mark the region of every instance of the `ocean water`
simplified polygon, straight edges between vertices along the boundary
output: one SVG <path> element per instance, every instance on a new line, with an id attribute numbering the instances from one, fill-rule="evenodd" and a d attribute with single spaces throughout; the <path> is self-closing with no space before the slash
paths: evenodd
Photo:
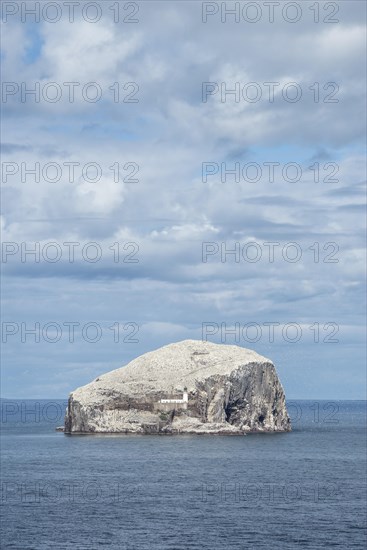
<path id="1" fill-rule="evenodd" d="M 363 549 L 366 544 L 366 403 L 361 401 L 293 401 L 288 403 L 294 431 L 284 434 L 256 434 L 245 436 L 125 436 L 97 435 L 67 436 L 54 430 L 61 423 L 66 401 L 2 401 L 1 423 L 2 473 L 2 531 L 1 548 L 25 550 L 62 549 L 170 550 L 263 549 Z"/>

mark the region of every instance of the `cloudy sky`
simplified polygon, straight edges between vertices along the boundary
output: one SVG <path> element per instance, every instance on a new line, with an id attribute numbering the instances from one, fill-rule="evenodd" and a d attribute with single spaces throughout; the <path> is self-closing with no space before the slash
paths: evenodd
<path id="1" fill-rule="evenodd" d="M 365 103 L 365 3 L 359 1 L 321 2 L 317 14 L 312 2 L 297 2 L 284 11 L 285 1 L 274 7 L 274 22 L 269 22 L 269 8 L 263 2 L 239 12 L 239 19 L 221 12 L 221 4 L 191 1 L 119 3 L 119 14 L 110 8 L 117 4 L 107 0 L 81 11 L 88 2 L 78 2 L 72 23 L 63 1 L 36 17 L 22 12 L 20 2 L 4 2 L 2 28 L 3 96 L 2 158 L 3 346 L 2 396 L 10 398 L 65 398 L 71 390 L 147 351 L 188 337 L 251 347 L 275 362 L 288 398 L 364 399 L 364 291 Z"/>

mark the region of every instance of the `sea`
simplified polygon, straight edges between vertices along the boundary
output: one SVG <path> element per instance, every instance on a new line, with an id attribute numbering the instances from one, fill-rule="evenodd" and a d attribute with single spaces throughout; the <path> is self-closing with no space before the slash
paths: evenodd
<path id="1" fill-rule="evenodd" d="M 67 400 L 1 400 L 1 509 L 1 549 L 34 550 L 93 550 L 101 548 L 124 550 L 309 549 L 366 549 L 366 401 L 292 401 L 287 403 L 293 429 L 291 433 L 253 434 L 242 436 L 182 435 L 178 436 L 140 435 L 66 435 L 54 429 L 62 423 Z"/>

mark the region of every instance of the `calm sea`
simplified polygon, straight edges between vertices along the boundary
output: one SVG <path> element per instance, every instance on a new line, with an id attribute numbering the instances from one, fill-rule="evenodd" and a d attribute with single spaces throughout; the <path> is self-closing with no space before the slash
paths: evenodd
<path id="1" fill-rule="evenodd" d="M 291 401 L 288 405 L 293 424 L 293 433 L 253 435 L 242 437 L 220 436 L 66 436 L 54 429 L 62 423 L 66 401 L 2 401 L 1 436 L 2 458 L 2 548 L 25 550 L 62 549 L 170 550 L 263 549 L 364 549 L 366 542 L 366 434 L 365 429 L 366 401 Z"/>

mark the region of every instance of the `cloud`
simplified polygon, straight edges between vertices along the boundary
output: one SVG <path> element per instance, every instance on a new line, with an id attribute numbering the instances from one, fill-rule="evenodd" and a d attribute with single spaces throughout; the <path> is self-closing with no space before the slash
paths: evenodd
<path id="1" fill-rule="evenodd" d="M 3 240 L 20 246 L 2 267 L 8 285 L 4 295 L 5 319 L 32 323 L 51 319 L 84 321 L 93 320 L 106 324 L 106 335 L 98 345 L 22 344 L 14 337 L 6 346 L 5 394 L 12 396 L 18 391 L 13 372 L 28 385 L 31 375 L 21 375 L 25 364 L 33 371 L 32 393 L 49 397 L 51 379 L 58 397 L 97 375 L 164 343 L 186 337 L 201 338 L 201 323 L 298 322 L 309 326 L 330 321 L 353 328 L 343 331 L 343 343 L 333 348 L 301 342 L 295 353 L 285 343 L 239 342 L 277 360 L 294 396 L 301 395 L 300 387 L 306 383 L 308 365 L 327 361 L 341 370 L 354 345 L 356 362 L 360 361 L 362 300 L 361 281 L 364 271 L 364 223 L 361 210 L 365 174 L 364 135 L 363 3 L 349 1 L 347 12 L 341 4 L 339 24 L 314 24 L 311 12 L 298 23 L 222 23 L 218 17 L 202 23 L 200 6 L 192 3 L 153 3 L 140 5 L 140 24 L 113 24 L 110 14 L 94 25 L 86 22 L 25 25 L 15 19 L 4 25 L 3 80 L 31 86 L 39 80 L 41 93 L 48 82 L 56 82 L 62 91 L 60 102 L 21 100 L 20 93 L 9 96 L 4 106 L 3 160 L 19 168 L 3 185 Z M 139 344 L 119 346 L 112 343 L 110 326 L 116 321 L 136 321 L 141 327 Z M 63 255 L 59 262 L 21 258 L 21 243 L 38 243 L 43 252 L 51 242 L 59 244 Z M 261 166 L 261 176 L 255 182 L 222 178 L 221 170 L 253 162 Z M 254 103 L 228 95 L 221 101 L 221 83 L 230 91 L 238 81 L 241 90 L 253 81 L 261 88 L 261 98 Z M 136 243 L 138 263 L 123 262 L 133 249 L 122 249 L 121 262 L 113 261 L 116 244 Z M 94 103 L 83 99 L 83 85 L 96 81 L 102 92 L 101 100 Z M 103 254 L 98 262 L 87 262 L 80 251 L 89 243 L 97 243 Z M 282 91 L 292 81 L 302 88 L 302 98 L 294 103 L 285 100 Z M 288 162 L 299 164 L 303 174 L 297 182 L 284 179 L 283 168 Z M 296 241 L 302 255 L 296 263 L 283 258 L 287 245 Z M 315 368 L 315 395 L 328 396 L 325 374 L 318 376 Z M 46 181 L 43 172 L 51 162 L 61 169 L 59 181 Z M 255 263 L 243 256 L 248 243 L 256 243 L 262 255 Z M 218 170 L 205 184 L 202 180 L 202 162 L 216 163 Z M 102 170 L 98 181 L 86 180 L 84 168 L 92 162 Z M 202 101 L 202 82 L 217 82 L 219 91 Z M 136 82 L 138 103 L 120 101 L 134 89 L 123 89 L 128 82 Z M 203 242 L 216 244 L 219 250 L 203 262 Z M 68 260 L 66 243 L 79 242 L 74 263 Z M 74 102 L 69 102 L 65 82 L 78 82 Z M 360 378 L 351 379 L 348 395 L 359 396 Z M 270 181 L 265 163 L 279 162 L 275 179 Z M 268 102 L 268 82 L 276 82 L 274 102 Z M 278 242 L 274 261 L 269 261 L 269 242 Z M 334 396 L 343 396 L 344 383 L 333 387 Z M 39 181 L 30 171 L 40 164 Z M 71 178 L 68 165 L 75 162 L 75 177 Z M 324 102 L 333 92 L 339 103 Z M 120 92 L 119 103 L 114 97 L 116 81 Z M 231 252 L 239 244 L 239 261 Z M 301 366 L 294 375 L 294 362 Z"/>

